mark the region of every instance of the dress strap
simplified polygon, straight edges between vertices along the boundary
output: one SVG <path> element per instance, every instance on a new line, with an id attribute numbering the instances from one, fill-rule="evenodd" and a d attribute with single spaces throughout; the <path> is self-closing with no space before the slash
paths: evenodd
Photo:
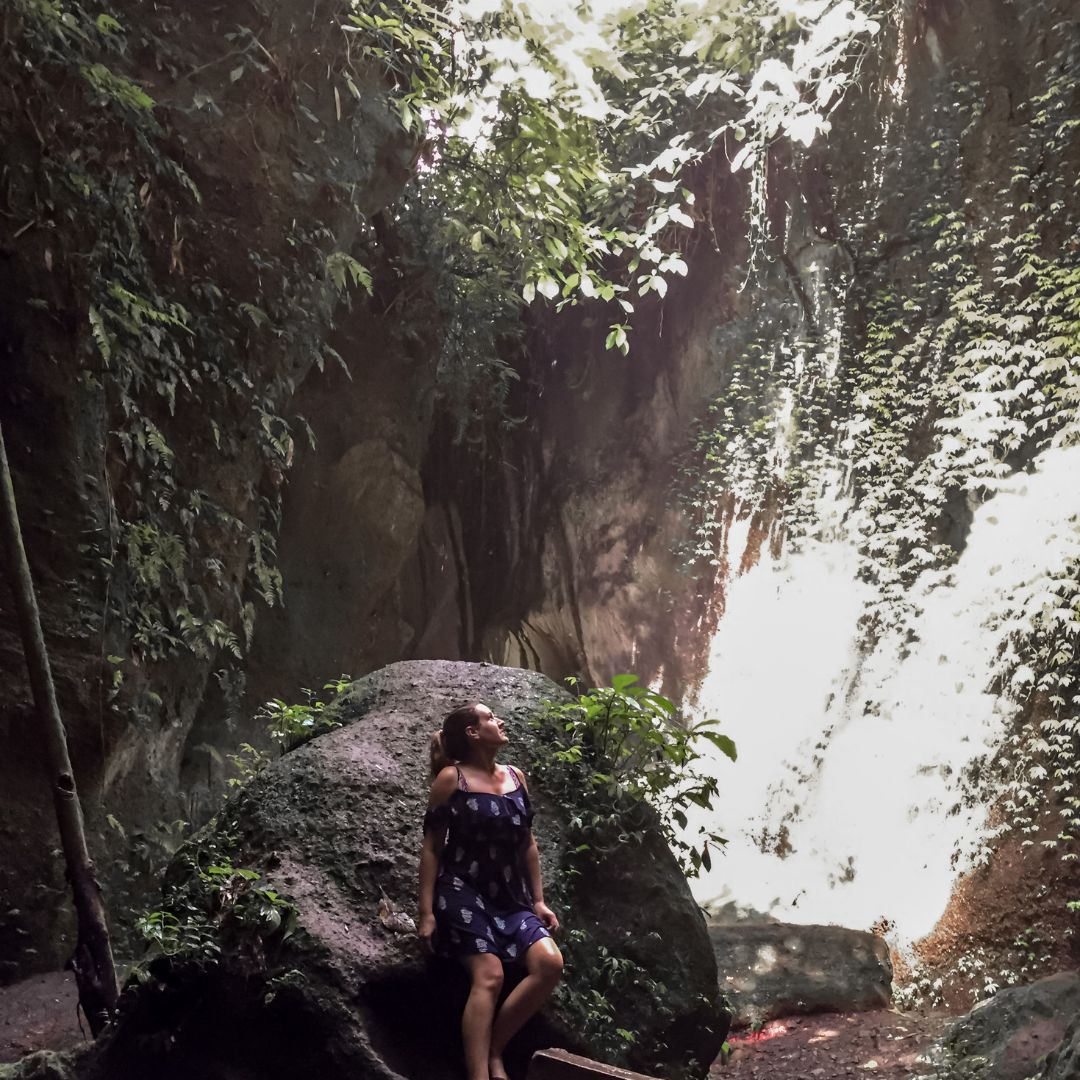
<path id="1" fill-rule="evenodd" d="M 523 776 L 518 768 L 512 765 L 507 765 L 507 766 L 517 779 L 519 788 L 524 789 L 524 781 Z"/>
<path id="2" fill-rule="evenodd" d="M 455 767 L 457 774 L 459 789 L 466 791 L 469 790 L 467 782 L 459 766 L 455 763 Z"/>

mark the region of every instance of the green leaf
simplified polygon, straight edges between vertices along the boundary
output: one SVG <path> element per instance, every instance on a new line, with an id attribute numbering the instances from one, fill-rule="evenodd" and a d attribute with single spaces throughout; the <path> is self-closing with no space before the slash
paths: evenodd
<path id="1" fill-rule="evenodd" d="M 338 291 L 344 293 L 349 285 L 362 287 L 371 296 L 373 292 L 373 281 L 371 273 L 351 255 L 341 251 L 335 251 L 326 257 L 327 272 L 333 284 L 337 287 Z"/>
<path id="2" fill-rule="evenodd" d="M 542 275 L 536 284 L 536 288 L 546 299 L 554 299 L 558 294 L 560 290 L 558 284 L 555 279 L 546 275 Z"/>
<path id="3" fill-rule="evenodd" d="M 658 693 L 650 691 L 647 696 L 647 700 L 656 707 L 669 715 L 674 715 L 677 710 L 676 705 L 671 701 Z"/>
<path id="4" fill-rule="evenodd" d="M 79 71 L 85 81 L 106 98 L 121 106 L 134 111 L 148 111 L 153 109 L 154 101 L 139 85 L 124 77 L 116 74 L 102 63 L 82 66 Z"/>
<path id="5" fill-rule="evenodd" d="M 737 759 L 737 753 L 736 746 L 733 740 L 729 737 L 715 732 L 703 731 L 701 736 L 709 741 L 714 745 L 734 763 Z"/>

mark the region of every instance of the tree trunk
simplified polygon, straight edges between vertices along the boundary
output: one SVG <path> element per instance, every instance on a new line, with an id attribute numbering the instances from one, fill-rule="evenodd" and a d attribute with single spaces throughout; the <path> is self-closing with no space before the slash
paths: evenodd
<path id="1" fill-rule="evenodd" d="M 101 892 L 87 848 L 82 813 L 68 751 L 66 735 L 58 706 L 28 562 L 23 544 L 3 434 L 0 427 L 0 531 L 38 718 L 66 866 L 77 914 L 78 934 L 75 952 L 70 962 L 77 982 L 80 1004 L 95 1037 L 114 1014 L 118 993 L 112 951 Z"/>

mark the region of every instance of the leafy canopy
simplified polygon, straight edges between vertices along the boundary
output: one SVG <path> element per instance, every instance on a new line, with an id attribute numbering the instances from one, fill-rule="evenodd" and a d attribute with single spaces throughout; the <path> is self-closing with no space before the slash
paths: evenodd
<path id="1" fill-rule="evenodd" d="M 878 23 L 852 0 L 602 0 L 573 6 L 553 0 L 465 0 L 443 7 L 407 0 L 355 10 L 344 29 L 355 35 L 365 55 L 395 77 L 401 122 L 423 141 L 423 161 L 413 200 L 443 210 L 443 237 L 454 272 L 502 297 L 542 298 L 560 305 L 598 299 L 614 306 L 607 346 L 627 352 L 629 321 L 639 296 L 665 295 L 672 275 L 685 275 L 687 235 L 700 221 L 690 180 L 691 168 L 718 149 L 728 154 L 731 170 L 754 170 L 751 228 L 763 232 L 767 147 L 782 136 L 806 147 L 823 130 Z"/>

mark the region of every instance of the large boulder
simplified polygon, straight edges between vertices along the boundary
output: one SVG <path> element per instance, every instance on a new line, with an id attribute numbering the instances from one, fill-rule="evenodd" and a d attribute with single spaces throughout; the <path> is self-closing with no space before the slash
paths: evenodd
<path id="1" fill-rule="evenodd" d="M 1041 1080 L 1080 1080 L 1080 1012 L 1078 1012 L 1067 1030 L 1061 1044 L 1048 1056 Z"/>
<path id="2" fill-rule="evenodd" d="M 1025 1080 L 1039 1072 L 1043 1059 L 1057 1049 L 1054 1062 L 1043 1075 L 1049 1080 L 1065 1080 L 1076 1076 L 1077 1047 L 1062 1044 L 1070 1024 L 1080 1013 L 1080 975 L 1074 972 L 1063 972 L 1026 985 L 1004 989 L 963 1016 L 948 1030 L 928 1057 L 940 1080 Z"/>
<path id="3" fill-rule="evenodd" d="M 720 984 L 733 1006 L 735 1026 L 752 1026 L 780 1016 L 821 1012 L 848 1012 L 888 1007 L 891 1002 L 892 969 L 887 944 L 876 935 L 835 926 L 801 925 L 778 923 L 713 923 L 709 924 L 709 935 L 720 975 Z"/>
<path id="4" fill-rule="evenodd" d="M 461 1066 L 457 1031 L 465 987 L 460 966 L 426 959 L 407 918 L 415 912 L 421 819 L 426 804 L 428 738 L 449 708 L 471 700 L 484 700 L 505 719 L 512 743 L 506 756 L 528 769 L 543 749 L 543 733 L 531 727 L 545 700 L 561 698 L 561 689 L 541 674 L 480 664 L 419 661 L 394 664 L 352 684 L 332 707 L 342 726 L 289 753 L 260 772 L 175 863 L 171 875 L 194 860 L 210 878 L 229 865 L 259 873 L 259 880 L 227 887 L 272 889 L 297 905 L 296 927 L 285 941 L 280 909 L 259 929 L 260 903 L 245 905 L 248 934 L 238 925 L 217 963 L 184 965 L 158 960 L 153 982 L 135 995 L 101 1066 L 112 1080 L 128 1076 L 224 1076 L 267 1080 L 304 1073 L 334 1076 L 451 1080 Z M 579 874 L 586 887 L 565 888 L 569 809 L 552 804 L 535 778 L 532 787 L 545 880 L 563 921 L 569 991 L 511 1047 L 510 1072 L 520 1077 L 527 1054 L 543 1044 L 605 1056 L 604 1019 L 634 1034 L 621 1063 L 662 1072 L 684 1067 L 702 1077 L 719 1051 L 726 1029 L 705 923 L 670 852 L 656 831 L 647 832 Z M 613 960 L 607 967 L 593 962 L 598 955 Z M 187 883 L 173 880 L 173 895 Z"/>

